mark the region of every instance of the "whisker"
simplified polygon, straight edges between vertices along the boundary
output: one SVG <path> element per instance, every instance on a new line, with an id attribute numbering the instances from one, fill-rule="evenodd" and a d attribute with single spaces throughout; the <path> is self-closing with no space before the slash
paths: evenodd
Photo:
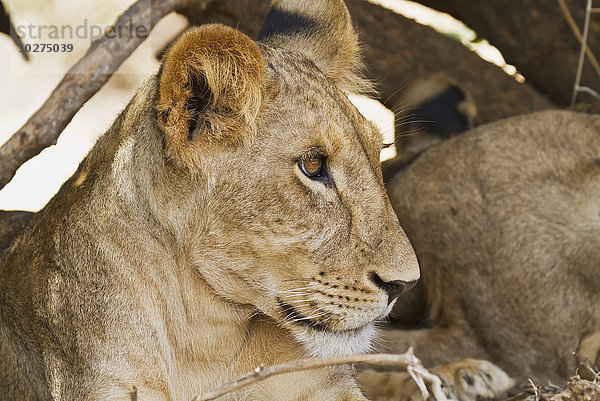
<path id="1" fill-rule="evenodd" d="M 407 84 L 405 84 L 397 89 L 388 96 L 382 103 L 384 105 L 389 102 L 389 100 L 402 90 L 406 88 L 407 86 Z"/>

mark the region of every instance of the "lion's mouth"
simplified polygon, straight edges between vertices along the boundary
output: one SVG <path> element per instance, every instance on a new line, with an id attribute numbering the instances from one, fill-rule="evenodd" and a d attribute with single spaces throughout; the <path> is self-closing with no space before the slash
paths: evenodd
<path id="1" fill-rule="evenodd" d="M 277 301 L 281 309 L 284 314 L 285 319 L 291 321 L 305 325 L 316 330 L 323 331 L 328 331 L 327 326 L 302 315 L 292 306 L 286 303 L 278 298 Z"/>
<path id="2" fill-rule="evenodd" d="M 320 322 L 304 316 L 295 308 L 282 300 L 283 299 L 277 298 L 278 304 L 283 313 L 285 320 L 300 324 L 315 330 L 323 332 L 332 332 L 331 328 L 327 325 Z M 352 328 L 337 330 L 334 331 L 338 332 L 355 332 L 359 331 L 369 325 L 367 324 Z"/>

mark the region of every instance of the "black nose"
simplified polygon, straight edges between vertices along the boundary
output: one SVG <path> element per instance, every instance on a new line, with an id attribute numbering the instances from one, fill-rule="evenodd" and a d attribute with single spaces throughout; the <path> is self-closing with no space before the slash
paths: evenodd
<path id="1" fill-rule="evenodd" d="M 376 273 L 371 273 L 371 279 L 377 287 L 385 291 L 388 295 L 388 304 L 400 295 L 410 290 L 417 284 L 417 280 L 408 282 L 407 281 L 397 280 L 387 282 L 380 278 Z"/>

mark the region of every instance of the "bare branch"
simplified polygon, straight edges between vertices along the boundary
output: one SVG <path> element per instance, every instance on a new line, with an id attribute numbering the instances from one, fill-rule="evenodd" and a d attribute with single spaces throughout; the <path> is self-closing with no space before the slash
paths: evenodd
<path id="1" fill-rule="evenodd" d="M 212 0 L 151 0 L 151 7 L 146 7 L 148 0 L 138 0 L 119 17 L 107 34 L 93 42 L 89 50 L 68 72 L 39 110 L 0 148 L 0 189 L 4 187 L 14 176 L 18 168 L 25 162 L 38 154 L 45 148 L 55 144 L 60 134 L 87 100 L 91 98 L 108 80 L 117 69 L 142 42 L 159 20 L 174 9 L 193 2 L 200 11 Z M 114 33 L 131 26 L 144 28 L 147 35 L 130 35 L 125 39 Z"/>
<path id="2" fill-rule="evenodd" d="M 568 7 L 564 0 L 557 0 L 561 11 L 570 28 L 577 39 L 581 45 L 585 47 L 585 51 L 594 69 L 600 78 L 600 64 L 593 53 L 589 46 L 585 42 L 585 46 L 584 44 L 582 35 L 578 28 Z M 590 13 L 594 10 L 591 8 Z"/>
<path id="3" fill-rule="evenodd" d="M 252 384 L 262 381 L 273 376 L 287 373 L 334 366 L 352 364 L 363 364 L 383 366 L 392 366 L 406 368 L 422 392 L 426 400 L 429 394 L 424 382 L 429 382 L 434 396 L 437 401 L 448 401 L 442 389 L 440 379 L 426 370 L 419 359 L 414 355 L 411 347 L 405 354 L 377 354 L 359 355 L 324 358 L 308 358 L 269 367 L 259 366 L 251 373 L 226 384 L 213 391 L 196 396 L 192 401 L 209 401 Z"/>

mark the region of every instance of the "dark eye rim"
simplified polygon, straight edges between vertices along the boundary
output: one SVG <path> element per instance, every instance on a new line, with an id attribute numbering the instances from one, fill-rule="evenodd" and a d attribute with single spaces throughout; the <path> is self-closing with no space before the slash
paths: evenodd
<path id="1" fill-rule="evenodd" d="M 307 177 L 314 180 L 320 180 L 327 177 L 327 156 L 320 151 L 316 149 L 312 149 L 298 158 L 297 161 L 298 166 L 303 174 Z M 305 167 L 305 161 L 311 158 L 321 158 L 322 162 L 320 169 L 316 173 L 312 174 L 308 173 Z"/>

